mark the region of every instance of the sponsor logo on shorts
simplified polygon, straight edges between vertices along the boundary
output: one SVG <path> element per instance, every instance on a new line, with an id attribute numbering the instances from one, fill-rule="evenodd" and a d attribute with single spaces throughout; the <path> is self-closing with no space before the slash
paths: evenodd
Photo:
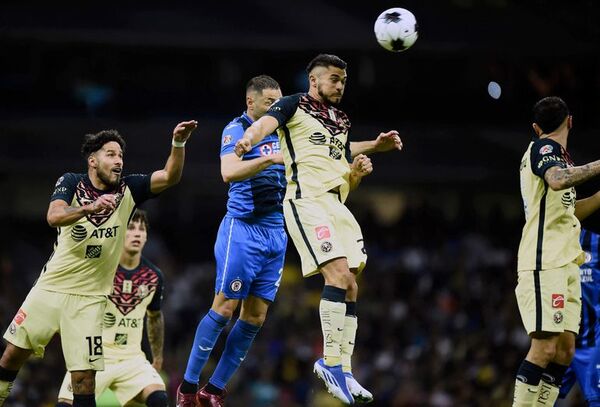
<path id="1" fill-rule="evenodd" d="M 564 308 L 564 295 L 562 294 L 552 294 L 552 307 L 555 308 Z"/>
<path id="2" fill-rule="evenodd" d="M 322 249 L 320 250 L 326 253 L 327 253 L 331 251 L 333 247 L 331 243 L 332 242 L 326 241 L 322 243 L 320 248 Z"/>
<path id="3" fill-rule="evenodd" d="M 20 326 L 23 322 L 26 319 L 27 315 L 22 309 L 19 309 L 15 316 L 13 321 L 14 321 L 15 324 Z"/>
<path id="4" fill-rule="evenodd" d="M 557 311 L 554 315 L 553 317 L 554 321 L 556 324 L 560 324 L 563 320 L 563 315 L 561 311 Z"/>
<path id="5" fill-rule="evenodd" d="M 318 240 L 321 240 L 332 237 L 331 236 L 330 231 L 328 227 L 329 226 L 318 226 L 315 228 L 315 232 Z"/>
<path id="6" fill-rule="evenodd" d="M 79 242 L 84 240 L 87 236 L 87 232 L 86 228 L 82 225 L 75 225 L 71 231 L 71 236 L 74 241 Z"/>
<path id="7" fill-rule="evenodd" d="M 86 251 L 85 258 L 100 258 L 102 251 L 102 246 L 100 245 L 90 245 L 86 246 Z"/>
<path id="8" fill-rule="evenodd" d="M 540 148 L 539 153 L 543 155 L 551 153 L 553 150 L 553 149 L 552 145 L 545 145 Z"/>
<path id="9" fill-rule="evenodd" d="M 109 312 L 108 312 L 104 314 L 103 320 L 103 324 L 105 328 L 109 328 L 115 325 L 116 321 L 116 316 L 113 314 Z"/>
<path id="10" fill-rule="evenodd" d="M 10 334 L 15 335 L 16 333 L 16 326 L 14 322 L 11 322 L 10 326 L 9 324 L 9 330 Z"/>
<path id="11" fill-rule="evenodd" d="M 243 284 L 241 280 L 239 279 L 234 279 L 230 284 L 230 289 L 234 292 L 239 292 L 241 289 Z"/>
<path id="12" fill-rule="evenodd" d="M 230 135 L 225 135 L 223 138 L 222 144 L 225 145 L 226 145 L 230 144 L 232 140 L 232 136 Z"/>

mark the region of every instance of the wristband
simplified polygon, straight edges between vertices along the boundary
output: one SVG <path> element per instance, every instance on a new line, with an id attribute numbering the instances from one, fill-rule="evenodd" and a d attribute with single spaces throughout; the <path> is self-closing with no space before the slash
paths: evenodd
<path id="1" fill-rule="evenodd" d="M 181 148 L 185 147 L 187 140 L 182 142 L 178 141 L 176 141 L 173 137 L 172 142 L 172 146 L 177 148 Z"/>

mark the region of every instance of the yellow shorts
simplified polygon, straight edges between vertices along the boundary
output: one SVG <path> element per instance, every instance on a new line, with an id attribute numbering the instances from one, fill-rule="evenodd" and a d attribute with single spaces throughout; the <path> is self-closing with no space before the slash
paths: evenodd
<path id="1" fill-rule="evenodd" d="M 581 297 L 580 274 L 579 266 L 573 262 L 559 268 L 536 271 L 518 271 L 518 283 L 515 291 L 520 312 L 525 328 L 528 334 L 535 332 L 561 332 L 570 331 L 576 334 L 579 332 L 581 305 Z"/>
<path id="2" fill-rule="evenodd" d="M 122 406 L 136 397 L 145 388 L 151 385 L 158 385 L 165 386 L 164 382 L 159 374 L 142 354 L 129 359 L 121 360 L 106 359 L 105 364 L 105 370 L 96 373 L 96 399 L 98 399 L 106 389 L 111 389 Z M 71 384 L 71 375 L 67 371 L 59 392 L 58 398 L 61 399 L 73 400 L 73 396 Z"/>
<path id="3" fill-rule="evenodd" d="M 35 356 L 43 357 L 46 346 L 56 333 L 60 333 L 62 347 L 67 370 L 102 370 L 104 366 L 102 343 L 102 319 L 106 303 L 106 296 L 86 296 L 61 293 L 39 289 L 34 286 L 31 290 L 3 336 L 7 341 L 18 347 L 32 350 Z"/>
<path id="4" fill-rule="evenodd" d="M 284 201 L 284 213 L 287 229 L 301 258 L 303 276 L 307 277 L 315 274 L 323 263 L 336 258 L 346 257 L 350 269 L 358 269 L 359 273 L 366 265 L 367 256 L 360 227 L 352 214 L 340 200 L 337 194 L 327 192 L 317 197 L 296 199 Z"/>

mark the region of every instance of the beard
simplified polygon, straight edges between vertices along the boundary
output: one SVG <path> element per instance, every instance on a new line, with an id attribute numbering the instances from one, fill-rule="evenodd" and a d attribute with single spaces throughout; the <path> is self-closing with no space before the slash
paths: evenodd
<path id="1" fill-rule="evenodd" d="M 98 170 L 97 173 L 98 178 L 106 185 L 112 188 L 116 188 L 118 185 L 120 181 L 120 174 L 117 174 L 116 178 L 114 180 L 110 178 L 113 174 L 111 171 L 105 172 Z"/>
<path id="2" fill-rule="evenodd" d="M 338 105 L 341 101 L 341 99 L 342 95 L 336 96 L 327 95 L 323 92 L 322 87 L 321 85 L 317 85 L 317 92 L 320 97 L 327 103 L 333 105 Z M 337 96 L 337 100 L 332 99 Z"/>

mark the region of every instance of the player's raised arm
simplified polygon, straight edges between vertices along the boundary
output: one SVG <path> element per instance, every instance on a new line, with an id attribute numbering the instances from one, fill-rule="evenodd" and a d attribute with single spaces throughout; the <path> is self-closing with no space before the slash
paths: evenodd
<path id="1" fill-rule="evenodd" d="M 151 192 L 155 194 L 159 193 L 179 182 L 181 178 L 185 159 L 185 144 L 197 126 L 197 121 L 193 120 L 179 123 L 175 128 L 173 132 L 173 136 L 171 152 L 165 165 L 164 169 L 153 172 L 151 176 Z"/>
<path id="2" fill-rule="evenodd" d="M 242 138 L 235 144 L 235 152 L 238 157 L 240 157 L 244 154 L 250 152 L 253 146 L 263 140 L 268 135 L 274 132 L 279 127 L 279 123 L 277 119 L 269 115 L 265 115 L 253 123 L 244 133 Z"/>
<path id="3" fill-rule="evenodd" d="M 384 133 L 380 133 L 375 140 L 362 141 L 354 142 L 350 142 L 350 149 L 352 158 L 353 158 L 361 154 L 370 154 L 380 152 L 385 152 L 393 150 L 402 150 L 403 146 L 399 133 L 395 130 L 392 130 Z"/>

